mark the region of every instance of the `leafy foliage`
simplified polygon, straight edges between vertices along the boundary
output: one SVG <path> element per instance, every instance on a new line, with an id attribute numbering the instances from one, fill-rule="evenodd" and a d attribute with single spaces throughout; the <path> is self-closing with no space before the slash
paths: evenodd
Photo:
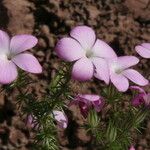
<path id="1" fill-rule="evenodd" d="M 33 94 L 29 92 L 27 88 L 29 84 L 35 82 L 28 77 L 25 73 L 21 72 L 19 77 L 16 82 L 10 85 L 4 86 L 2 91 L 4 90 L 7 92 L 12 92 L 14 88 L 18 89 L 19 93 L 16 98 L 18 107 L 23 112 L 22 115 L 27 115 L 32 114 L 34 117 L 34 122 L 38 128 L 35 129 L 37 133 L 36 132 L 35 142 L 32 149 L 38 150 L 59 150 L 59 145 L 57 137 L 57 130 L 56 125 L 53 114 L 53 110 L 57 109 L 58 110 L 62 110 L 67 108 L 66 103 L 65 105 L 65 100 L 71 97 L 69 84 L 70 78 L 70 66 L 64 63 L 63 65 L 56 74 L 55 78 L 51 82 L 46 91 L 45 96 L 40 99 Z M 87 132 L 91 134 L 93 138 L 93 144 L 95 148 L 103 150 L 127 150 L 129 146 L 132 142 L 132 138 L 130 132 L 133 128 L 138 131 L 140 125 L 148 115 L 149 111 L 147 108 L 140 107 L 139 109 L 134 108 L 130 106 L 125 110 L 121 110 L 124 99 L 130 99 L 129 95 L 122 94 L 115 89 L 114 86 L 111 85 L 102 89 L 101 94 L 106 101 L 105 106 L 110 106 L 110 108 L 105 115 L 109 116 L 105 118 L 101 117 L 101 113 L 97 113 L 95 110 L 91 110 L 88 114 L 87 120 L 87 124 L 85 126 Z"/>
<path id="2" fill-rule="evenodd" d="M 62 67 L 57 73 L 55 77 L 51 82 L 48 88 L 46 95 L 41 99 L 37 98 L 34 94 L 29 92 L 27 88 L 28 85 L 34 81 L 21 71 L 19 77 L 14 83 L 10 85 L 4 86 L 4 91 L 9 92 L 16 88 L 18 89 L 19 93 L 16 98 L 17 102 L 17 104 L 23 113 L 21 114 L 24 115 L 28 115 L 32 114 L 36 120 L 37 125 L 38 123 L 38 129 L 36 129 L 37 135 L 36 133 L 35 141 L 34 145 L 32 149 L 47 150 L 57 150 L 59 149 L 56 126 L 53 114 L 53 110 L 57 109 L 62 110 L 65 105 L 64 103 L 64 99 L 66 99 L 69 95 L 69 84 L 70 76 L 69 71 L 70 67 L 64 63 Z"/>

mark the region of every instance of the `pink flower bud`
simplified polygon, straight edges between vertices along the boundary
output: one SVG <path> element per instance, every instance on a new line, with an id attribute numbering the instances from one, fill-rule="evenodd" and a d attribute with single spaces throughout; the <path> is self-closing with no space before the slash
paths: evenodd
<path id="1" fill-rule="evenodd" d="M 31 114 L 27 116 L 26 124 L 28 128 L 33 128 L 37 130 L 39 126 L 38 122 L 36 121 L 36 117 L 35 117 Z"/>
<path id="2" fill-rule="evenodd" d="M 83 94 L 79 94 L 74 98 L 74 102 L 73 100 L 69 105 L 73 105 L 74 104 L 79 106 L 81 113 L 85 118 L 87 117 L 89 110 L 94 108 L 97 112 L 100 112 L 103 106 L 104 106 L 104 102 L 103 98 L 97 95 Z"/>
<path id="3" fill-rule="evenodd" d="M 131 146 L 129 150 L 135 150 L 134 146 Z"/>
<path id="4" fill-rule="evenodd" d="M 139 94 L 138 94 L 133 98 L 131 102 L 134 107 L 137 107 L 143 104 L 147 107 L 150 107 L 150 93 L 147 93 L 144 91 L 145 90 L 140 87 L 136 86 L 131 86 L 130 88 L 131 90 L 135 90 L 139 92 Z"/>
<path id="5" fill-rule="evenodd" d="M 55 120 L 57 121 L 57 125 L 61 128 L 63 128 L 61 129 L 67 128 L 68 122 L 67 116 L 61 111 L 55 110 L 53 112 Z"/>

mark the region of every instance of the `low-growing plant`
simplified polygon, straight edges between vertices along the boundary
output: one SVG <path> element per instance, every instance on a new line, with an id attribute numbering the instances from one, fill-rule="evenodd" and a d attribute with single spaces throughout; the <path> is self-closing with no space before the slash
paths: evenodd
<path id="1" fill-rule="evenodd" d="M 19 94 L 17 94 L 16 99 L 17 105 L 20 110 L 22 115 L 26 115 L 26 126 L 35 130 L 35 135 L 32 149 L 53 150 L 61 149 L 57 135 L 58 128 L 66 130 L 69 123 L 68 117 L 65 113 L 67 109 L 71 109 L 73 105 L 79 108 L 82 116 L 84 118 L 85 122 L 83 126 L 87 132 L 92 138 L 92 143 L 93 149 L 108 150 L 129 150 L 127 149 L 134 150 L 134 143 L 132 138 L 131 129 L 135 129 L 138 133 L 142 127 L 142 122 L 145 120 L 149 113 L 150 107 L 150 93 L 146 92 L 143 87 L 148 85 L 149 81 L 142 76 L 139 72 L 131 68 L 139 63 L 139 59 L 134 56 L 118 56 L 112 48 L 108 44 L 101 40 L 96 38 L 94 30 L 87 26 L 78 26 L 71 30 L 69 37 L 64 37 L 57 42 L 55 49 L 57 56 L 63 60 L 54 77 L 48 85 L 41 99 L 28 90 L 28 86 L 34 81 L 28 76 L 26 72 L 33 73 L 42 73 L 42 68 L 37 59 L 31 54 L 26 52 L 26 50 L 30 49 L 36 45 L 38 41 L 37 38 L 31 35 L 16 35 L 10 39 L 8 35 L 4 31 L 0 31 L 0 83 L 3 85 L 1 91 L 5 91 L 5 94 L 11 93 L 13 89 L 17 89 Z M 99 93 L 79 93 L 77 94 L 71 90 L 71 80 L 77 80 L 79 84 L 86 81 L 91 82 L 94 77 L 98 79 L 96 83 L 101 85 L 101 89 L 98 89 Z M 145 58 L 150 58 L 150 43 L 144 43 L 135 47 L 138 54 Z M 125 101 L 128 105 L 126 108 L 123 105 Z M 132 83 L 137 84 L 137 86 L 132 84 Z"/>

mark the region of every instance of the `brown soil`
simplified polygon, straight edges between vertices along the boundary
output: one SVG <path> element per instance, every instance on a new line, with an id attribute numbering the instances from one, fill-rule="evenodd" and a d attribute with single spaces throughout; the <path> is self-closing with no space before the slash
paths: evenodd
<path id="1" fill-rule="evenodd" d="M 150 42 L 150 0 L 0 0 L 0 29 L 8 31 L 11 35 L 28 33 L 33 34 L 38 37 L 39 41 L 38 46 L 31 51 L 38 57 L 44 69 L 43 74 L 38 76 L 31 76 L 39 81 L 35 84 L 31 85 L 31 91 L 40 96 L 44 92 L 44 88 L 51 79 L 60 61 L 55 55 L 54 50 L 55 45 L 58 39 L 68 34 L 71 28 L 78 25 L 88 25 L 95 29 L 98 38 L 103 39 L 111 45 L 119 55 L 132 54 L 136 55 L 134 48 L 137 44 L 144 42 Z M 22 118 L 20 118 L 16 107 L 15 106 L 15 94 L 11 95 L 0 94 L 0 150 L 29 150 L 31 141 L 29 131 L 26 127 Z M 90 137 L 86 135 L 84 130 L 78 128 L 79 124 L 82 124 L 83 120 L 76 115 L 80 112 L 75 109 L 73 118 L 71 125 L 66 133 L 69 138 L 67 139 L 61 131 L 60 135 L 62 150 L 94 150 L 94 147 L 90 147 Z M 145 121 L 145 129 L 141 135 L 135 135 L 135 140 L 138 150 L 150 150 L 150 120 Z M 140 66 L 140 70 L 150 79 L 149 72 L 150 61 L 142 59 Z M 97 91 L 95 83 L 96 82 L 83 84 L 82 92 L 88 92 Z"/>

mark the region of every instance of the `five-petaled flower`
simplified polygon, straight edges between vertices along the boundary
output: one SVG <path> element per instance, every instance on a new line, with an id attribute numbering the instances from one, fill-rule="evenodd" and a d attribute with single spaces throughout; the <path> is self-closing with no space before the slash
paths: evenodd
<path id="1" fill-rule="evenodd" d="M 109 81 L 109 75 L 107 59 L 117 57 L 117 56 L 111 47 L 103 41 L 96 38 L 95 32 L 89 27 L 87 26 L 78 26 L 71 30 L 70 35 L 72 37 L 66 37 L 59 40 L 57 44 L 55 49 L 58 56 L 64 60 L 67 61 L 71 62 L 76 61 L 74 65 L 73 66 L 72 73 L 72 77 L 77 80 L 81 81 L 85 81 L 90 79 L 94 76 L 99 79 L 105 81 L 108 85 Z"/>
<path id="2" fill-rule="evenodd" d="M 150 43 L 144 43 L 140 45 L 137 45 L 135 48 L 135 49 L 138 54 L 144 58 L 150 58 Z"/>
<path id="3" fill-rule="evenodd" d="M 94 108 L 96 110 L 94 111 L 100 112 L 103 107 L 105 103 L 104 104 L 104 99 L 98 95 L 90 94 L 78 94 L 74 99 L 69 105 L 70 106 L 74 105 L 78 105 L 80 109 L 82 115 L 86 118 L 88 114 L 89 110 Z"/>
<path id="4" fill-rule="evenodd" d="M 148 80 L 143 77 L 140 73 L 133 69 L 128 68 L 135 65 L 139 62 L 139 59 L 137 57 L 131 56 L 120 56 L 122 57 L 115 58 L 108 61 L 110 73 L 110 79 L 111 81 L 118 90 L 124 92 L 129 88 L 129 83 L 128 79 L 137 84 L 141 86 L 144 86 L 148 84 Z"/>
<path id="5" fill-rule="evenodd" d="M 131 86 L 130 88 L 131 90 L 135 90 L 138 91 L 138 94 L 136 95 L 135 96 L 132 100 L 131 102 L 134 107 L 137 107 L 143 104 L 147 107 L 149 108 L 150 106 L 150 93 L 146 93 L 145 90 L 138 86 Z"/>
<path id="6" fill-rule="evenodd" d="M 67 128 L 68 123 L 68 119 L 66 115 L 61 111 L 57 110 L 54 110 L 53 113 L 55 121 L 56 120 L 58 127 L 63 129 Z"/>
<path id="7" fill-rule="evenodd" d="M 28 72 L 35 73 L 40 73 L 42 72 L 42 68 L 37 59 L 32 55 L 28 53 L 21 53 L 33 47 L 37 44 L 37 38 L 31 35 L 23 34 L 25 35 L 17 35 L 13 37 L 12 37 L 11 41 L 8 35 L 8 34 L 3 31 L 0 30 L 0 83 L 5 84 L 6 84 L 10 83 L 16 79 L 18 74 L 16 65 L 17 66 L 22 69 Z"/>

